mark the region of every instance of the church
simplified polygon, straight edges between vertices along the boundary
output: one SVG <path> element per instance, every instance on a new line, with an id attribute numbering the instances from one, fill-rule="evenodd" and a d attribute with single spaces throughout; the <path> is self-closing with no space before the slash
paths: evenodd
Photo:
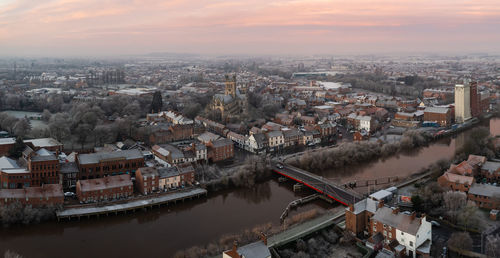
<path id="1" fill-rule="evenodd" d="M 246 95 L 241 93 L 237 87 L 236 80 L 236 74 L 231 78 L 226 75 L 225 88 L 224 94 L 215 94 L 211 103 L 210 108 L 214 113 L 215 111 L 215 116 L 223 121 L 238 116 L 246 111 Z"/>

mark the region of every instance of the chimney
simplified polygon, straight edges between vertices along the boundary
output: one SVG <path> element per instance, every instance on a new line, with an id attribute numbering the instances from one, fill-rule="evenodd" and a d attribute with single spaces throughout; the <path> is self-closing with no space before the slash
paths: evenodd
<path id="1" fill-rule="evenodd" d="M 238 245 L 238 241 L 236 239 L 233 243 L 233 247 L 232 250 L 233 252 L 237 252 Z"/>
<path id="2" fill-rule="evenodd" d="M 261 232 L 260 233 L 260 237 L 262 242 L 266 245 L 267 245 L 267 235 L 265 233 Z"/>
<path id="3" fill-rule="evenodd" d="M 392 213 L 394 214 L 398 214 L 399 212 L 399 207 L 395 207 L 397 208 L 393 208 Z"/>
<path id="4" fill-rule="evenodd" d="M 354 212 L 354 205 L 353 204 L 349 204 L 349 211 Z"/>
<path id="5" fill-rule="evenodd" d="M 411 216 L 411 220 L 414 220 L 416 217 L 416 212 L 414 212 L 416 211 L 412 212 Z"/>
<path id="6" fill-rule="evenodd" d="M 384 205 L 384 200 L 382 200 L 384 199 L 380 200 L 378 204 L 378 208 L 382 208 Z"/>

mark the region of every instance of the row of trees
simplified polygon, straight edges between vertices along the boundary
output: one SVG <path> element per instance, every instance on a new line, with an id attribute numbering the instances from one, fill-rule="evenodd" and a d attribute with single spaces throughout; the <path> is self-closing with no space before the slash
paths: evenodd
<path id="1" fill-rule="evenodd" d="M 3 226 L 7 226 L 15 224 L 30 224 L 37 223 L 55 218 L 55 211 L 61 208 L 61 207 L 51 205 L 47 206 L 38 207 L 34 207 L 30 205 L 24 205 L 18 202 L 0 206 L 0 222 Z"/>
<path id="2" fill-rule="evenodd" d="M 404 150 L 410 150 L 417 147 L 426 145 L 430 140 L 430 135 L 419 131 L 411 130 L 404 133 L 402 138 L 399 142 L 391 143 L 383 143 L 367 141 L 343 143 L 337 147 L 323 150 L 319 152 L 306 152 L 302 155 L 288 160 L 287 163 L 305 170 L 314 171 L 322 171 L 327 169 L 344 167 L 350 165 L 355 165 L 378 158 L 392 155 Z"/>

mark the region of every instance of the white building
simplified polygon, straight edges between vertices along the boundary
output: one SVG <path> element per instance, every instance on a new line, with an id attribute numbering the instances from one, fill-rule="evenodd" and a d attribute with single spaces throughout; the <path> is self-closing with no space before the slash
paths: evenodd
<path id="1" fill-rule="evenodd" d="M 398 250 L 405 250 L 406 255 L 412 257 L 417 257 L 417 254 L 429 254 L 432 241 L 432 224 L 426 220 L 426 217 L 416 218 L 415 213 L 409 214 L 400 213 L 397 208 L 392 208 L 385 206 L 378 209 L 371 218 L 373 227 L 372 235 L 376 232 L 384 233 L 383 234 L 386 244 L 387 244 L 394 239 L 393 233 L 395 233 L 395 238 L 400 246 L 395 248 Z"/>
<path id="2" fill-rule="evenodd" d="M 366 130 L 364 131 L 369 132 L 373 131 L 371 129 L 372 124 L 371 126 L 372 118 L 369 116 L 360 116 L 357 118 L 360 122 L 359 125 L 359 129 L 362 130 Z"/>
<path id="3" fill-rule="evenodd" d="M 456 84 L 455 87 L 455 121 L 458 123 L 462 123 L 471 118 L 470 101 L 470 86 L 468 81 L 464 81 L 464 84 Z"/>

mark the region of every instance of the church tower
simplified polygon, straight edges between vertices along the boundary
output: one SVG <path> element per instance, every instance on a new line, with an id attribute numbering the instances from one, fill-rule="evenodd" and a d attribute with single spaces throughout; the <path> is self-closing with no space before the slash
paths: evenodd
<path id="1" fill-rule="evenodd" d="M 228 78 L 230 77 L 226 75 L 225 90 L 225 95 L 231 95 L 234 99 L 236 96 L 236 75 L 232 75 L 234 76 L 232 78 Z"/>

